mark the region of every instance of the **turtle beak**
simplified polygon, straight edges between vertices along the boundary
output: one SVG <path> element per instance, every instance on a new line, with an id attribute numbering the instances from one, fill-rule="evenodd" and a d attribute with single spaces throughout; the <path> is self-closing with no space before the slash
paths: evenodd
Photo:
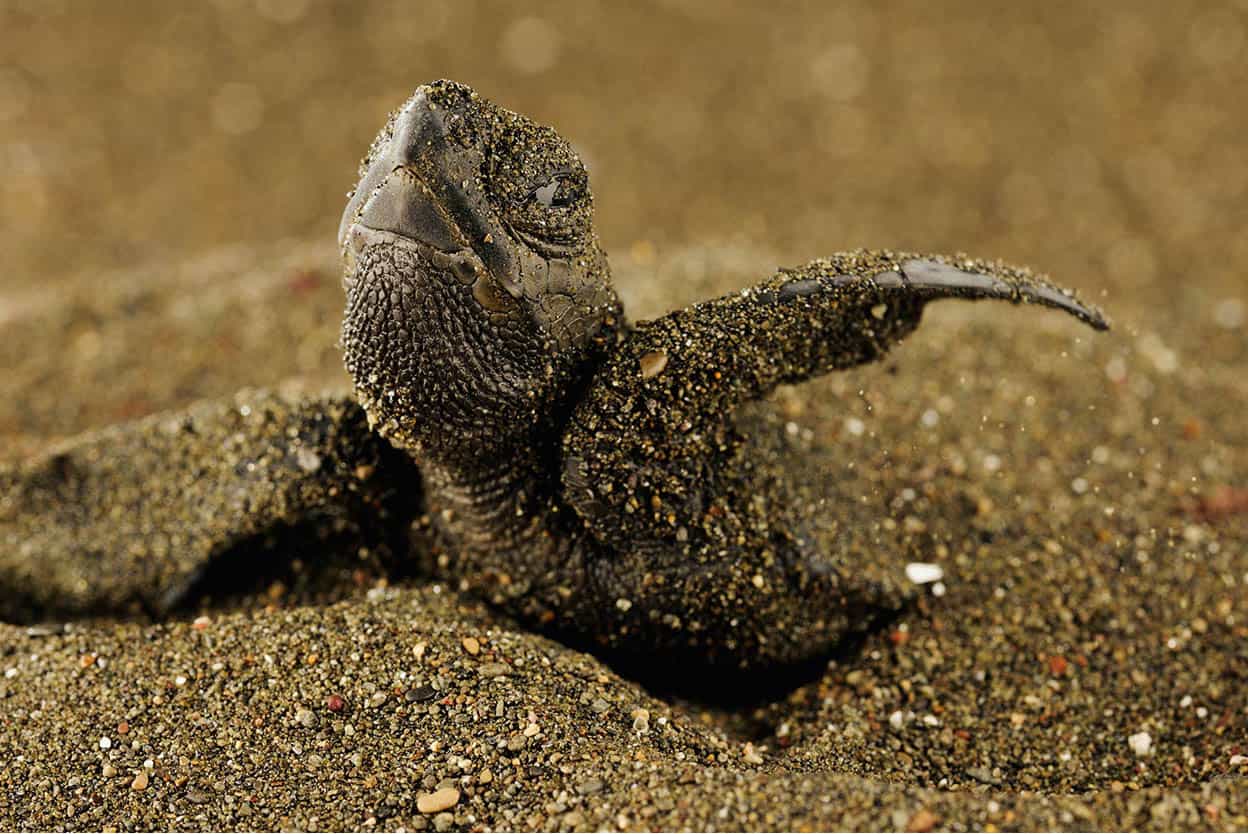
<path id="1" fill-rule="evenodd" d="M 421 87 L 394 118 L 390 139 L 376 152 L 344 212 L 337 235 L 342 253 L 348 258 L 360 235 L 351 233 L 356 226 L 373 231 L 390 232 L 444 252 L 474 249 L 493 278 L 514 297 L 519 291 L 519 269 L 505 229 L 497 219 L 480 184 L 482 156 L 478 149 L 447 138 L 447 120 L 461 117 L 430 100 L 428 87 Z"/>

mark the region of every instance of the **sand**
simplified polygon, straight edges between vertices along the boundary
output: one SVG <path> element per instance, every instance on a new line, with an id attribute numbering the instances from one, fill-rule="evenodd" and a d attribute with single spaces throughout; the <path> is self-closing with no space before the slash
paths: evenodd
<path id="1" fill-rule="evenodd" d="M 263 387 L 295 401 L 347 393 L 336 342 L 341 300 L 331 234 L 354 163 L 384 112 L 428 76 L 454 74 L 583 143 L 621 296 L 636 318 L 750 284 L 782 265 L 861 245 L 957 250 L 1028 263 L 1079 289 L 1109 312 L 1116 329 L 1097 335 L 1056 314 L 984 304 L 939 304 L 889 361 L 777 394 L 783 430 L 828 480 L 830 497 L 855 502 L 866 571 L 933 562 L 943 571 L 896 617 L 809 674 L 675 691 L 656 669 L 619 669 L 519 626 L 455 591 L 372 560 L 300 543 L 275 565 L 247 566 L 193 609 L 157 622 L 140 612 L 0 627 L 0 826 L 25 829 L 911 828 L 1245 829 L 1248 821 L 1248 293 L 1242 217 L 1248 186 L 1237 150 L 1246 120 L 1233 91 L 1245 81 L 1245 13 L 1236 7 L 1057 9 L 988 21 L 971 2 L 937 12 L 895 2 L 833 12 L 752 10 L 718 18 L 696 3 L 658 7 L 647 19 L 612 8 L 565 19 L 550 59 L 549 20 L 482 8 L 427 17 L 443 34 L 408 64 L 378 57 L 421 36 L 375 10 L 347 24 L 314 7 L 284 23 L 271 4 L 201 13 L 233 17 L 224 44 L 194 59 L 195 17 L 99 22 L 137 34 L 127 61 L 191 61 L 189 81 L 147 81 L 92 47 L 42 61 L 39 44 L 77 43 L 91 20 L 21 18 L 31 36 L 4 43 L 2 91 L 46 82 L 57 93 L 2 123 L 10 168 L 20 143 L 43 162 L 3 186 L 4 231 L 14 250 L 0 299 L 0 452 L 14 462 L 85 431 L 188 408 L 227 408 L 239 389 Z M 239 134 L 239 90 L 221 92 L 231 49 L 262 56 L 248 80 L 267 103 L 257 124 Z M 356 90 L 263 52 L 278 40 L 318 62 L 353 57 Z M 633 63 L 685 36 L 703 59 L 667 80 Z M 498 51 L 472 65 L 445 57 L 473 19 Z M 140 129 L 120 115 L 136 98 L 167 120 Z M 66 112 L 101 113 L 94 134 Z M 110 198 L 101 215 L 81 211 L 91 195 Z M 172 215 L 191 192 L 203 213 Z M 186 141 L 200 119 L 215 139 Z M 307 166 L 286 162 L 305 145 Z"/>

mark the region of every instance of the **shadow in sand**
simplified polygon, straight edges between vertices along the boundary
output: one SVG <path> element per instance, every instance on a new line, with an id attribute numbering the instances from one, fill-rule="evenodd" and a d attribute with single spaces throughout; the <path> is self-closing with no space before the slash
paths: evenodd
<path id="1" fill-rule="evenodd" d="M 828 651 L 803 662 L 765 669 L 744 671 L 734 666 L 708 666 L 702 657 L 681 654 L 664 656 L 634 652 L 606 651 L 576 635 L 549 633 L 550 637 L 572 648 L 594 655 L 621 676 L 637 683 L 655 697 L 664 700 L 678 700 L 715 709 L 744 710 L 781 700 L 794 690 L 820 679 L 832 663 L 852 665 L 871 636 L 888 628 L 910 610 L 908 606 L 893 609 L 877 609 L 863 616 L 864 627 L 850 633 Z"/>

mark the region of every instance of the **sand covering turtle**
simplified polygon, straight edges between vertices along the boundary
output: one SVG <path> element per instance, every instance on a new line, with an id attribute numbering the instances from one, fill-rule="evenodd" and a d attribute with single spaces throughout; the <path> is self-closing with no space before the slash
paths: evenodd
<path id="1" fill-rule="evenodd" d="M 779 271 L 754 287 L 643 323 L 626 321 L 595 232 L 586 171 L 569 144 L 554 132 L 482 99 L 464 85 L 442 81 L 420 88 L 383 128 L 368 155 L 339 230 L 347 298 L 342 344 L 359 401 L 250 397 L 104 430 L 3 474 L 0 483 L 0 587 L 6 616 L 26 618 L 142 606 L 161 615 L 192 597 L 206 573 L 257 549 L 286 551 L 303 538 L 384 548 L 531 623 L 623 655 L 645 653 L 706 667 L 759 668 L 815 659 L 905 601 L 904 580 L 897 574 L 860 570 L 854 555 L 871 546 L 851 504 L 830 506 L 828 489 L 801 466 L 766 398 L 778 386 L 877 360 L 918 325 L 924 304 L 940 298 L 997 299 L 1063 309 L 1098 329 L 1107 325 L 1099 312 L 1025 269 L 960 257 L 858 251 Z"/>

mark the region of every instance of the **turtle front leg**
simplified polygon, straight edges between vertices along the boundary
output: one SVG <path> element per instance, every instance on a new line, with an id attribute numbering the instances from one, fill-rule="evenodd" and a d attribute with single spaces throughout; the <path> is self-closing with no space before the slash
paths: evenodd
<path id="1" fill-rule="evenodd" d="M 944 298 L 993 299 L 1058 308 L 1101 330 L 1108 325 L 1099 311 L 1026 269 L 969 259 L 881 252 L 853 252 L 818 260 L 798 269 L 782 270 L 760 285 L 640 324 L 599 372 L 577 410 L 565 438 L 564 494 L 601 540 L 674 542 L 677 531 L 690 529 L 714 504 L 716 494 L 734 485 L 725 470 L 734 464 L 734 418 L 741 405 L 764 397 L 781 384 L 795 384 L 828 372 L 878 360 L 918 326 L 925 303 Z"/>
<path id="2" fill-rule="evenodd" d="M 609 591 L 600 606 L 611 615 L 607 641 L 625 645 L 629 635 L 645 634 L 647 643 L 684 648 L 700 659 L 752 667 L 803 660 L 831 647 L 850 632 L 902 603 L 901 589 L 891 576 L 862 576 L 854 530 L 813 535 L 818 519 L 804 518 L 782 449 L 771 449 L 767 424 L 741 408 L 771 392 L 775 387 L 876 360 L 917 327 L 925 303 L 942 298 L 990 298 L 1059 308 L 1098 328 L 1105 328 L 1103 316 L 1068 293 L 1023 270 L 985 262 L 885 253 L 851 253 L 781 272 L 758 286 L 638 325 L 597 373 L 563 437 L 563 497 L 577 512 L 589 536 L 614 554 L 597 562 L 598 586 Z"/>

